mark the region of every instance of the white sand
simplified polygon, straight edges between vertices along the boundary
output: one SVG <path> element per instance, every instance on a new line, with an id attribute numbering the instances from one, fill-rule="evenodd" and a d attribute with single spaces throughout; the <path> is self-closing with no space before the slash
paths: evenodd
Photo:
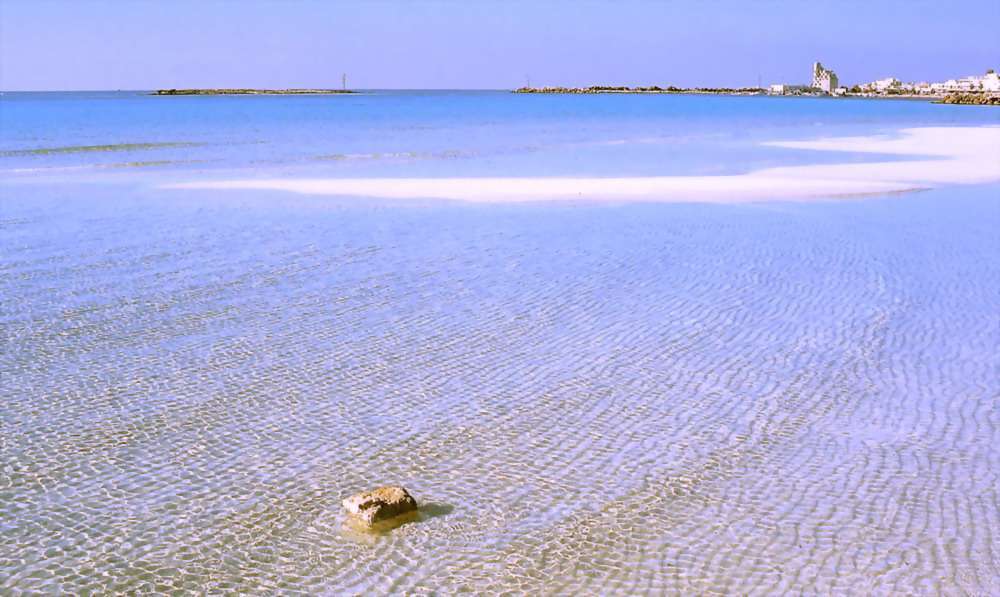
<path id="1" fill-rule="evenodd" d="M 561 177 L 461 178 L 252 179 L 196 182 L 169 185 L 174 188 L 219 189 L 268 189 L 320 195 L 362 196 L 394 199 L 425 198 L 496 202 L 547 200 L 598 200 L 736 202 L 769 199 L 798 199 L 898 192 L 936 187 L 941 185 L 1000 181 L 1000 127 L 927 127 L 902 130 L 898 136 L 850 137 L 788 142 L 772 142 L 765 145 L 800 149 L 859 152 L 915 156 L 920 159 L 885 162 L 795 166 L 765 169 L 738 175 L 605 178 Z"/>

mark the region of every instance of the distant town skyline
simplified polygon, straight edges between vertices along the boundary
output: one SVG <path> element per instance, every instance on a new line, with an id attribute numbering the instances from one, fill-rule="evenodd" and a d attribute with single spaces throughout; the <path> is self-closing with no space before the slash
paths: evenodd
<path id="1" fill-rule="evenodd" d="M 980 74 L 1000 64 L 1000 40 L 992 29 L 1000 19 L 1000 2 L 985 0 L 946 3 L 921 0 L 824 1 L 798 2 L 717 0 L 708 2 L 632 0 L 611 3 L 582 0 L 460 2 L 456 0 L 371 1 L 177 0 L 170 2 L 135 2 L 127 0 L 4 0 L 0 10 L 0 90 L 148 89 L 166 87 L 341 87 L 344 72 L 352 88 L 438 88 L 503 89 L 525 85 L 672 84 L 683 86 L 753 86 L 777 82 L 809 84 L 810 65 L 818 60 L 833 68 L 844 86 L 893 77 L 906 81 L 938 81 Z"/>

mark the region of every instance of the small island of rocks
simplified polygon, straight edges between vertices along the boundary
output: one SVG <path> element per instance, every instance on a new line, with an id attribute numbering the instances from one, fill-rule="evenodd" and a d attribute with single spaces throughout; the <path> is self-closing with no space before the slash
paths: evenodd
<path id="1" fill-rule="evenodd" d="M 352 94 L 356 91 L 343 89 L 339 90 L 331 89 L 282 89 L 272 90 L 268 89 L 228 88 L 215 88 L 213 89 L 161 89 L 154 91 L 150 95 L 167 96 L 237 95 L 317 95 L 340 94 Z"/>

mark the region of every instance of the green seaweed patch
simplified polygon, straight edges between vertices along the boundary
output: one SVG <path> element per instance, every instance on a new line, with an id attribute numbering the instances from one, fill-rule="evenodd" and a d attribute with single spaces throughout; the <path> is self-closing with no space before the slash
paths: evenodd
<path id="1" fill-rule="evenodd" d="M 130 143 L 116 144 L 71 146 L 44 148 L 5 150 L 0 151 L 0 157 L 18 157 L 100 152 L 121 152 L 168 148 L 192 147 L 203 145 L 202 143 L 184 142 L 166 142 L 162 143 Z"/>

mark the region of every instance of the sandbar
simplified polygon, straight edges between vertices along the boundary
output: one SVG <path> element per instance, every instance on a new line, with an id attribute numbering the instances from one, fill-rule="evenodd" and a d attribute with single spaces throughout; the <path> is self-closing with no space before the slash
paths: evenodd
<path id="1" fill-rule="evenodd" d="M 171 184 L 168 188 L 251 190 L 277 190 L 314 195 L 354 196 L 394 199 L 438 199 L 485 202 L 505 202 L 559 200 L 593 200 L 671 202 L 707 202 L 730 203 L 769 200 L 796 200 L 894 193 L 932 188 L 944 185 L 1000 182 L 1000 126 L 930 127 L 904 129 L 895 134 L 858 137 L 836 137 L 805 141 L 774 141 L 763 145 L 806 150 L 874 153 L 913 158 L 873 162 L 791 166 L 762 169 L 742 174 L 710 176 L 580 177 L 466 177 L 444 178 L 252 178 L 233 180 L 208 180 Z"/>

